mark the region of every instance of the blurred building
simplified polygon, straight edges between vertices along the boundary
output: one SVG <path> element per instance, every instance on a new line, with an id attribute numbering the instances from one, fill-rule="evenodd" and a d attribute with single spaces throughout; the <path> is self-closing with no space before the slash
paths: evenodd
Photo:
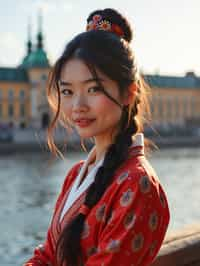
<path id="1" fill-rule="evenodd" d="M 26 127 L 28 126 L 40 128 L 45 128 L 49 122 L 49 110 L 46 95 L 46 83 L 48 75 L 50 69 L 50 65 L 47 54 L 44 48 L 42 26 L 40 15 L 36 44 L 34 46 L 31 40 L 30 27 L 28 33 L 27 48 L 27 52 L 20 65 L 16 68 L 0 67 L 0 124 L 12 124 L 18 127 Z M 151 102 L 152 120 L 154 126 L 162 127 L 171 126 L 178 126 L 183 127 L 189 125 L 196 125 L 200 127 L 200 77 L 198 77 L 192 72 L 188 72 L 184 77 L 157 75 L 144 75 L 145 79 L 152 89 L 152 98 Z"/>
<path id="2" fill-rule="evenodd" d="M 152 89 L 151 109 L 152 113 L 152 120 L 153 124 L 161 127 L 164 126 L 178 126 L 183 127 L 190 126 L 194 126 L 200 127 L 200 77 L 197 77 L 194 72 L 187 72 L 185 76 L 181 77 L 172 76 L 150 75 L 143 76 Z"/>
<path id="3" fill-rule="evenodd" d="M 25 127 L 29 126 L 36 127 L 47 127 L 49 120 L 49 113 L 45 90 L 46 88 L 46 83 L 50 67 L 48 57 L 43 45 L 43 36 L 41 24 L 41 17 L 39 17 L 39 26 L 37 36 L 37 41 L 35 45 L 32 44 L 30 33 L 30 26 L 29 28 L 26 54 L 20 65 L 16 68 L 0 67 L 0 124 L 11 124 L 20 127 Z"/>

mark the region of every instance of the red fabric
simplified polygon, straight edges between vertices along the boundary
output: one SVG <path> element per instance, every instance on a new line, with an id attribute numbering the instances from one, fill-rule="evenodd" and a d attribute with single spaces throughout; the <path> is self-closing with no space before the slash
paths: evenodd
<path id="1" fill-rule="evenodd" d="M 137 147 L 130 150 L 129 158 L 119 168 L 113 177 L 113 181 L 97 204 L 92 208 L 85 221 L 84 229 L 82 234 L 81 243 L 84 260 L 84 266 L 135 266 L 145 266 L 151 264 L 159 250 L 163 241 L 169 222 L 169 209 L 165 193 L 154 171 L 144 156 L 142 147 Z M 40 248 L 36 248 L 33 257 L 23 266 L 41 266 L 50 265 L 55 266 L 55 246 L 59 236 L 65 224 L 74 217 L 84 201 L 85 193 L 81 195 L 65 215 L 60 223 L 59 221 L 62 209 L 73 181 L 76 177 L 81 166 L 82 161 L 74 166 L 67 176 L 64 183 L 56 204 L 51 224 L 48 231 L 45 243 Z"/>

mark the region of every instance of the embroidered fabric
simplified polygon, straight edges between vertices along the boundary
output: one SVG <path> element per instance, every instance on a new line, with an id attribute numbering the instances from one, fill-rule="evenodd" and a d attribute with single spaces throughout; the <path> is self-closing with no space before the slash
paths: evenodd
<path id="1" fill-rule="evenodd" d="M 93 182 L 98 169 L 103 163 L 104 157 L 97 163 L 85 177 L 82 183 L 81 182 L 81 181 L 87 170 L 89 164 L 93 161 L 95 157 L 96 151 L 95 147 L 93 147 L 83 164 L 82 168 L 73 184 L 70 192 L 66 201 L 60 217 L 60 222 L 61 222 L 66 212 L 70 209 L 73 204 L 79 197 L 92 183 Z M 144 146 L 144 137 L 142 133 L 139 133 L 132 137 L 132 142 L 134 143 L 130 146 L 132 147 L 139 146 Z"/>

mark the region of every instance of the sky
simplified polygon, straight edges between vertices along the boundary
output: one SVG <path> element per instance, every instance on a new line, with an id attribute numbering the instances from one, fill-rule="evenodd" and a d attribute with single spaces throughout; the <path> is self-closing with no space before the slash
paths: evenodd
<path id="1" fill-rule="evenodd" d="M 109 7 L 116 9 L 126 16 L 133 28 L 134 32 L 134 37 L 131 46 L 134 51 L 139 69 L 147 74 L 154 74 L 183 76 L 187 71 L 193 71 L 198 76 L 200 76 L 200 36 L 199 32 L 200 22 L 200 0 L 114 0 L 31 0 L 0 0 L 0 66 L 13 67 L 19 65 L 26 53 L 27 30 L 29 21 L 31 22 L 32 40 L 35 44 L 38 27 L 38 14 L 41 9 L 43 18 L 44 45 L 52 65 L 61 54 L 67 42 L 80 32 L 85 31 L 87 15 L 95 10 Z"/>

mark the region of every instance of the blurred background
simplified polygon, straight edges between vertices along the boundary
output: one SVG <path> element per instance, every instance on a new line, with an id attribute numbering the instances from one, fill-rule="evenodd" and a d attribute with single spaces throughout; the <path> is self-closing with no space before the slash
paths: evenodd
<path id="1" fill-rule="evenodd" d="M 149 1 L 141 0 L 103 0 L 99 1 L 61 0 L 32 0 L 4 1 L 0 0 L 0 134 L 0 202 L 1 206 L 0 219 L 0 264 L 6 266 L 22 265 L 32 254 L 34 247 L 43 241 L 49 224 L 56 199 L 68 170 L 76 161 L 85 158 L 86 154 L 80 148 L 79 140 L 75 134 L 70 137 L 65 159 L 53 159 L 47 149 L 46 140 L 46 129 L 50 120 L 50 113 L 47 102 L 45 89 L 49 71 L 69 40 L 78 33 L 85 30 L 87 17 L 90 12 L 96 9 L 110 7 L 118 9 L 126 16 L 134 28 L 134 37 L 132 44 L 139 68 L 145 79 L 151 87 L 152 97 L 151 103 L 152 121 L 145 129 L 146 136 L 153 140 L 159 148 L 149 158 L 155 168 L 168 196 L 171 212 L 171 221 L 169 226 L 168 233 L 200 222 L 200 176 L 199 172 L 200 154 L 200 38 L 198 31 L 200 24 L 200 0 L 171 0 L 165 1 L 153 0 Z M 56 140 L 61 146 L 66 136 L 62 128 L 58 128 L 56 135 Z"/>

